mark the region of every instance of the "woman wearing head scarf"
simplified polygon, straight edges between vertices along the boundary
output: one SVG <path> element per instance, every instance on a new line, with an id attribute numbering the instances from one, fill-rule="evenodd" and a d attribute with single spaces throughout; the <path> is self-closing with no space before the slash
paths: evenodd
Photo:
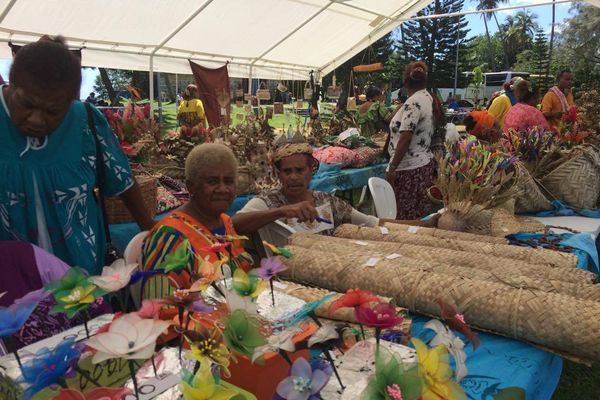
<path id="1" fill-rule="evenodd" d="M 495 143 L 502 137 L 502 133 L 494 116 L 484 110 L 482 111 L 473 111 L 467 114 L 463 121 L 466 129 L 467 133 L 474 136 L 478 139 L 490 143 Z"/>
<path id="2" fill-rule="evenodd" d="M 187 157 L 185 165 L 186 185 L 190 194 L 190 200 L 157 223 L 144 242 L 142 253 L 142 270 L 158 269 L 169 254 L 173 254 L 182 246 L 187 246 L 191 273 L 170 274 L 168 279 L 161 277 L 156 278 L 146 284 L 145 297 L 158 297 L 171 292 L 174 288 L 189 288 L 194 281 L 207 275 L 206 263 L 214 264 L 226 257 L 231 265 L 246 270 L 250 268 L 249 257 L 245 252 L 230 219 L 225 213 L 235 198 L 237 173 L 237 161 L 232 151 L 225 145 L 213 143 L 206 143 L 195 147 Z M 226 245 L 221 250 L 220 244 Z"/>
<path id="3" fill-rule="evenodd" d="M 433 186 L 433 176 L 435 168 L 435 162 L 432 147 L 434 136 L 434 98 L 426 91 L 428 69 L 425 63 L 419 61 L 410 63 L 404 73 L 404 85 L 408 92 L 409 97 L 400 110 L 392 120 L 390 125 L 391 131 L 391 137 L 388 149 L 391 158 L 387 173 L 387 179 L 393 187 L 396 195 L 397 211 L 397 218 L 404 219 L 417 219 L 428 215 L 432 209 L 431 203 L 427 195 L 427 190 Z"/>
<path id="4" fill-rule="evenodd" d="M 182 94 L 183 100 L 179 106 L 177 115 L 177 119 L 180 126 L 193 127 L 200 125 L 203 127 L 208 128 L 208 123 L 202 101 L 198 97 L 198 89 L 196 85 L 190 83 Z"/>
<path id="5" fill-rule="evenodd" d="M 312 147 L 299 134 L 289 143 L 280 144 L 274 153 L 274 162 L 281 185 L 281 189 L 260 194 L 249 201 L 233 218 L 234 226 L 239 233 L 249 233 L 254 232 L 266 225 L 280 219 L 291 220 L 295 219 L 300 223 L 314 224 L 314 228 L 323 234 L 332 234 L 335 227 L 348 223 L 370 226 L 377 226 L 384 222 L 399 222 L 416 225 L 429 226 L 434 226 L 437 220 L 427 221 L 405 221 L 385 220 L 359 212 L 341 199 L 331 194 L 323 192 L 310 190 L 309 186 L 313 174 L 318 169 L 319 163 L 312 155 Z"/>
<path id="6" fill-rule="evenodd" d="M 106 241 L 102 214 L 95 197 L 94 188 L 99 184 L 105 196 L 120 196 L 142 229 L 151 229 L 153 222 L 143 203 L 140 190 L 131 172 L 129 164 L 103 114 L 90 105 L 85 105 L 78 100 L 81 82 L 81 61 L 69 51 L 62 38 L 44 37 L 36 42 L 22 47 L 15 56 L 10 72 L 10 84 L 1 86 L 0 128 L 0 240 L 18 240 L 35 244 L 58 257 L 70 265 L 77 265 L 92 273 L 99 273 L 104 264 L 106 252 Z"/>

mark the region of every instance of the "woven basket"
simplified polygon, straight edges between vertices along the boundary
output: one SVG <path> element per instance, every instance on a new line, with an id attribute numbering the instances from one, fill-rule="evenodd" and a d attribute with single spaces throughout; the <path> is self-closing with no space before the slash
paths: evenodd
<path id="1" fill-rule="evenodd" d="M 518 190 L 518 194 L 516 195 L 515 212 L 520 213 L 525 213 L 551 210 L 553 207 L 550 201 L 546 197 L 535 180 L 524 165 L 520 162 L 515 164 L 516 168 L 516 178 Z"/>
<path id="2" fill-rule="evenodd" d="M 542 179 L 542 185 L 556 198 L 574 207 L 582 209 L 595 209 L 600 193 L 600 153 L 595 147 L 589 146 L 581 146 L 572 149 L 569 155 L 569 160 L 559 166 Z"/>
<path id="3" fill-rule="evenodd" d="M 545 228 L 545 225 L 539 221 L 531 218 L 517 217 L 509 211 L 503 208 L 494 208 L 492 211 L 492 216 L 490 226 L 490 234 L 495 237 L 503 237 L 512 234 L 522 232 L 543 232 Z"/>
<path id="4" fill-rule="evenodd" d="M 526 270 L 522 271 L 510 264 L 497 261 L 482 268 L 452 264 L 448 262 L 430 261 L 408 256 L 405 251 L 399 250 L 403 254 L 394 260 L 396 264 L 407 268 L 418 269 L 423 269 L 431 272 L 511 285 L 511 286 L 552 293 L 560 293 L 587 300 L 600 301 L 600 286 L 587 283 L 576 283 L 562 280 L 558 274 L 552 277 L 541 276 L 533 271 Z M 388 246 L 382 246 L 378 243 L 373 243 L 367 246 L 359 246 L 346 239 L 333 238 L 327 237 L 319 239 L 317 235 L 295 234 L 290 239 L 292 245 L 312 250 L 335 253 L 353 257 L 358 264 L 365 264 L 371 257 L 380 260 L 386 260 L 389 255 L 394 253 Z M 566 275 L 575 270 L 570 269 L 565 271 Z"/>
<path id="5" fill-rule="evenodd" d="M 283 273 L 287 279 L 341 292 L 358 287 L 382 296 L 389 296 L 395 299 L 398 305 L 405 307 L 412 311 L 440 317 L 440 310 L 436 301 L 440 299 L 455 307 L 472 327 L 480 328 L 525 341 L 584 360 L 600 360 L 600 302 L 582 300 L 561 294 L 547 293 L 495 283 L 403 267 L 399 263 L 400 259 L 381 262 L 372 267 L 360 264 L 350 255 L 340 255 L 330 251 L 320 252 L 295 246 L 289 246 L 294 256 L 286 261 L 289 269 Z"/>
<path id="6" fill-rule="evenodd" d="M 153 176 L 143 175 L 135 177 L 139 185 L 144 203 L 147 209 L 152 216 L 156 215 L 157 203 L 157 178 Z M 110 224 L 127 223 L 135 220 L 121 199 L 114 197 L 116 198 L 106 198 L 106 212 L 109 225 Z"/>
<path id="7" fill-rule="evenodd" d="M 578 284 L 590 284 L 596 281 L 596 275 L 592 272 L 574 268 L 560 267 L 551 268 L 545 265 L 532 264 L 512 259 L 492 256 L 485 254 L 479 254 L 475 256 L 470 252 L 400 243 L 364 241 L 366 246 L 357 245 L 355 241 L 333 237 L 325 237 L 321 235 L 295 234 L 288 239 L 292 245 L 324 251 L 331 245 L 349 246 L 363 252 L 368 252 L 371 247 L 375 247 L 377 251 L 384 252 L 388 254 L 396 253 L 402 256 L 420 260 L 425 263 L 442 263 L 477 269 L 481 269 L 494 272 L 499 269 L 513 275 L 521 275 L 548 280 L 556 280 Z M 341 255 L 349 250 L 343 249 Z"/>
<path id="8" fill-rule="evenodd" d="M 578 258 L 573 254 L 555 251 L 546 249 L 530 248 L 501 244 L 475 242 L 453 239 L 442 239 L 402 232 L 391 232 L 385 236 L 378 228 L 372 228 L 346 224 L 337 228 L 335 232 L 335 236 L 353 239 L 381 241 L 416 244 L 425 246 L 465 251 L 477 255 L 473 257 L 478 257 L 483 254 L 519 260 L 534 264 L 542 264 L 557 267 L 564 267 L 577 268 Z"/>
<path id="9" fill-rule="evenodd" d="M 393 223 L 386 223 L 385 225 L 390 231 L 409 232 L 414 232 L 415 234 L 429 236 L 446 239 L 456 239 L 479 242 L 503 244 L 508 244 L 507 240 L 503 238 L 484 235 L 479 235 L 463 232 L 451 231 L 440 229 L 421 227 L 412 227 L 408 225 Z"/>

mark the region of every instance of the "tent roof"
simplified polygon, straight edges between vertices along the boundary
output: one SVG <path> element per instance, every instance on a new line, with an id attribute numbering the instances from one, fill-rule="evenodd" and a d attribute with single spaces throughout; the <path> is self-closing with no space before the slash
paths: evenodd
<path id="1" fill-rule="evenodd" d="M 190 73 L 188 58 L 208 67 L 221 65 L 229 60 L 230 77 L 248 77 L 252 65 L 252 77 L 277 79 L 306 79 L 309 70 L 321 71 L 324 75 L 399 25 L 401 21 L 410 17 L 429 4 L 431 0 L 125 0 L 0 0 L 0 42 L 11 40 L 15 43 L 26 43 L 37 40 L 42 34 L 63 35 L 74 48 L 83 47 L 82 65 L 148 71 L 152 54 L 154 71 L 177 73 Z M 9 46 L 0 46 L 0 57 L 10 58 Z"/>

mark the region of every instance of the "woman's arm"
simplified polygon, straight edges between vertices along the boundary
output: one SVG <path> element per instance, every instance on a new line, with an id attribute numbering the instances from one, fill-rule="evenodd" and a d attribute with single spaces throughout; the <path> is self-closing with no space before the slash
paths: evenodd
<path id="1" fill-rule="evenodd" d="M 399 140 L 395 150 L 395 153 L 390 162 L 388 170 L 386 174 L 386 179 L 393 185 L 395 178 L 396 173 L 396 169 L 399 164 L 408 150 L 413 135 L 413 131 L 401 131 Z"/>
<path id="2" fill-rule="evenodd" d="M 119 195 L 119 197 L 124 203 L 134 218 L 137 223 L 143 231 L 152 229 L 155 223 L 147 209 L 144 203 L 141 191 L 137 182 L 134 177 L 134 182 L 132 186 L 124 192 Z"/>
<path id="3" fill-rule="evenodd" d="M 307 201 L 272 209 L 268 209 L 266 204 L 263 200 L 257 199 L 251 199 L 247 206 L 231 218 L 235 231 L 240 234 L 247 234 L 255 232 L 259 229 L 281 218 L 297 218 L 299 222 L 314 221 L 318 215 L 316 209 L 311 203 Z"/>

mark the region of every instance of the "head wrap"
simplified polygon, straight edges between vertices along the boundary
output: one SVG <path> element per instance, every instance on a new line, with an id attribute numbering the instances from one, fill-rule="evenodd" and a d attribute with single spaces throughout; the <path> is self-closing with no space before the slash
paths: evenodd
<path id="1" fill-rule="evenodd" d="M 487 111 L 474 111 L 467 114 L 474 119 L 476 123 L 469 133 L 475 137 L 479 137 L 485 129 L 489 129 L 493 128 L 496 121 L 495 117 Z"/>
<path id="2" fill-rule="evenodd" d="M 298 132 L 292 138 L 288 138 L 285 133 L 277 139 L 274 143 L 276 147 L 274 152 L 273 159 L 275 163 L 286 157 L 288 157 L 297 154 L 306 154 L 312 156 L 312 148 L 306 140 L 303 135 Z"/>

